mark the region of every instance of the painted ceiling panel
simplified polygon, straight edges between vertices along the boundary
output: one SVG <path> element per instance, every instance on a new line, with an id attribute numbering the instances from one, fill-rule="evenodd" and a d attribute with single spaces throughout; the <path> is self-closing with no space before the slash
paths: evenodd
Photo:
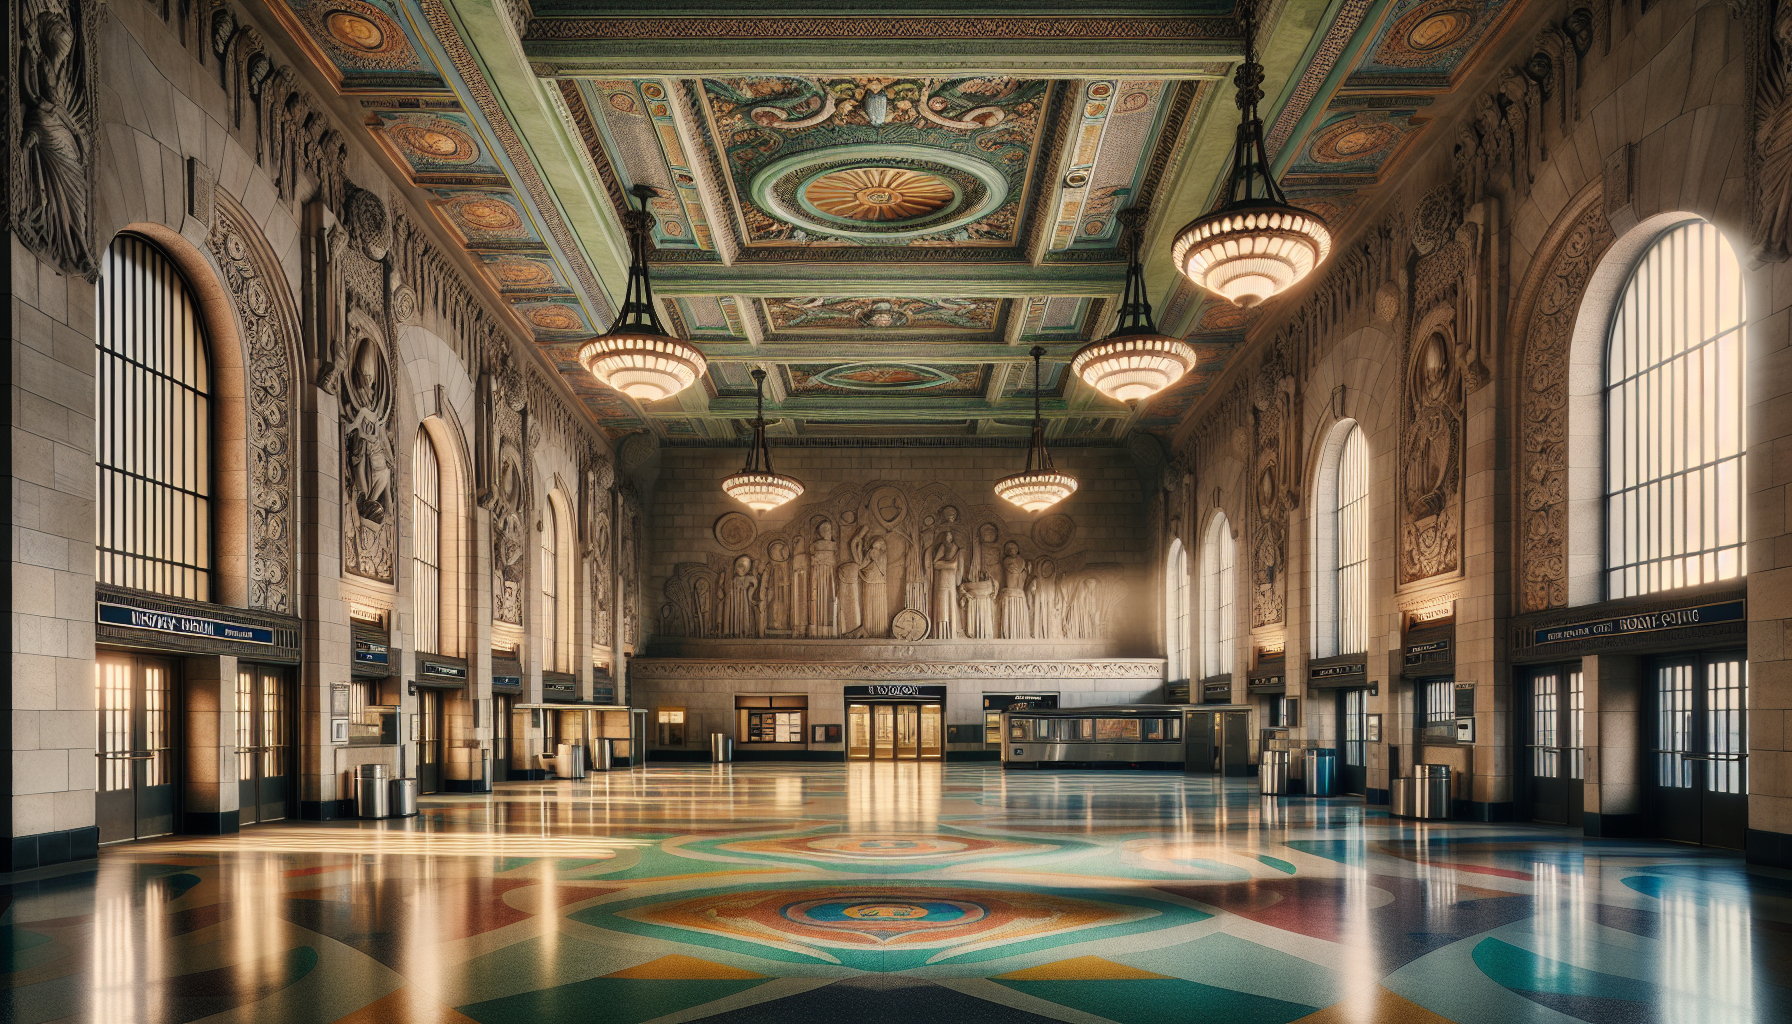
<path id="1" fill-rule="evenodd" d="M 310 56 L 341 91 L 444 90 L 447 84 L 423 56 L 424 49 L 406 26 L 407 19 L 395 5 L 371 0 L 286 0 L 285 11 L 289 27 L 298 27 L 300 38 L 309 41 Z"/>
<path id="2" fill-rule="evenodd" d="M 989 366 L 947 364 L 937 365 L 904 362 L 876 363 L 865 362 L 839 365 L 791 364 L 785 366 L 789 391 L 794 397 L 837 396 L 868 396 L 909 399 L 980 397 L 984 392 L 990 370 Z"/>
<path id="3" fill-rule="evenodd" d="M 763 300 L 770 328 L 778 332 L 847 331 L 918 331 L 985 332 L 996 329 L 1002 302 L 991 298 L 912 298 L 815 296 L 811 297 L 768 297 Z"/>

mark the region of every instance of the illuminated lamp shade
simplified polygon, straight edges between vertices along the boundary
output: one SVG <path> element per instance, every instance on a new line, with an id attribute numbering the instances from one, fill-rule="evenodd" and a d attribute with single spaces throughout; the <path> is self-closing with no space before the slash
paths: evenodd
<path id="1" fill-rule="evenodd" d="M 657 319 L 646 262 L 646 236 L 649 219 L 644 203 L 658 194 L 652 186 L 637 185 L 629 192 L 641 202 L 640 209 L 624 211 L 622 220 L 630 241 L 631 255 L 625 301 L 609 332 L 585 343 L 578 352 L 578 362 L 603 383 L 641 402 L 661 401 L 691 386 L 707 369 L 706 359 L 695 347 L 669 334 Z"/>
<path id="2" fill-rule="evenodd" d="M 1255 4 L 1241 1 L 1238 9 L 1243 25 L 1245 57 L 1237 69 L 1235 101 L 1242 115 L 1237 132 L 1230 180 L 1216 208 L 1179 230 L 1171 253 L 1177 269 L 1193 283 L 1243 308 L 1251 308 L 1297 285 L 1328 257 L 1332 234 L 1319 216 L 1288 203 L 1268 160 L 1258 106 L 1263 97 L 1264 69 L 1255 56 Z"/>
<path id="3" fill-rule="evenodd" d="M 748 458 L 742 470 L 724 478 L 720 483 L 724 493 L 760 513 L 779 507 L 801 495 L 805 488 L 797 478 L 775 472 L 772 467 L 763 409 L 765 370 L 756 367 L 750 372 L 756 386 L 756 416 L 751 425 L 753 437 Z"/>
<path id="4" fill-rule="evenodd" d="M 1244 309 L 1252 307 L 1294 286 L 1327 258 L 1331 244 L 1330 231 L 1316 215 L 1284 203 L 1259 199 L 1234 204 L 1192 222 L 1180 231 L 1171 250 L 1177 267 L 1190 281 Z"/>
<path id="5" fill-rule="evenodd" d="M 665 399 L 692 385 L 706 371 L 706 359 L 696 349 L 673 337 L 634 330 L 622 330 L 600 336 L 586 343 L 579 351 L 578 361 L 603 383 L 639 401 L 650 402 Z"/>
<path id="6" fill-rule="evenodd" d="M 1057 504 L 1076 491 L 1078 483 L 1074 477 L 1056 470 L 1044 441 L 1044 422 L 1040 408 L 1040 397 L 1043 385 L 1041 374 L 1041 359 L 1046 350 L 1040 346 L 1035 346 L 1029 351 L 1034 363 L 1034 394 L 1035 414 L 1026 467 L 1022 472 L 1007 476 L 997 481 L 993 489 L 998 496 L 1027 512 L 1038 512 Z"/>
<path id="7" fill-rule="evenodd" d="M 1149 398 L 1176 383 L 1197 363 L 1196 348 L 1182 340 L 1158 333 L 1152 317 L 1139 256 L 1139 235 L 1147 213 L 1142 207 L 1132 207 L 1119 213 L 1132 235 L 1126 281 L 1115 330 L 1106 337 L 1083 346 L 1073 356 L 1069 367 L 1078 377 L 1107 396 L 1125 402 Z"/>

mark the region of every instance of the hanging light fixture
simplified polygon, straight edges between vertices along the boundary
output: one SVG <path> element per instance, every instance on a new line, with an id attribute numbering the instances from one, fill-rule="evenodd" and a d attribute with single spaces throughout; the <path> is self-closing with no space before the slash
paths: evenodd
<path id="1" fill-rule="evenodd" d="M 1235 76 L 1236 102 L 1241 112 L 1230 183 L 1217 209 L 1183 227 L 1174 241 L 1172 253 L 1177 267 L 1190 281 L 1244 308 L 1252 307 L 1292 287 L 1314 270 L 1328 256 L 1332 237 L 1321 217 L 1289 203 L 1273 175 L 1266 153 L 1258 104 L 1262 100 L 1264 71 L 1256 56 L 1254 3 L 1240 3 L 1246 55 Z M 1255 185 L 1261 179 L 1260 197 Z"/>
<path id="2" fill-rule="evenodd" d="M 1044 422 L 1040 409 L 1040 397 L 1042 386 L 1041 359 L 1046 350 L 1041 346 L 1034 346 L 1030 352 L 1034 365 L 1035 384 L 1034 391 L 1035 416 L 1026 467 L 1023 472 L 1007 476 L 996 482 L 994 489 L 998 496 L 1028 512 L 1037 512 L 1053 506 L 1076 491 L 1078 483 L 1074 477 L 1055 470 L 1044 439 Z"/>
<path id="3" fill-rule="evenodd" d="M 725 493 L 760 513 L 783 505 L 804 493 L 804 485 L 796 478 L 773 471 L 765 431 L 766 422 L 763 416 L 763 405 L 765 370 L 756 368 L 750 372 L 757 388 L 756 417 L 752 423 L 753 435 L 752 447 L 743 470 L 722 479 L 721 486 Z"/>
<path id="4" fill-rule="evenodd" d="M 603 383 L 641 402 L 664 400 L 690 386 L 706 369 L 706 359 L 696 348 L 668 334 L 657 319 L 646 264 L 646 237 L 649 220 L 644 201 L 659 194 L 649 185 L 636 185 L 629 193 L 641 201 L 640 209 L 623 211 L 624 226 L 629 236 L 631 256 L 625 302 L 608 332 L 589 341 L 579 350 L 578 361 Z"/>
<path id="5" fill-rule="evenodd" d="M 1197 361 L 1197 351 L 1185 341 L 1158 333 L 1153 321 L 1137 250 L 1143 210 L 1129 210 L 1133 241 L 1117 328 L 1107 337 L 1081 347 L 1071 359 L 1071 368 L 1080 378 L 1109 397 L 1124 401 L 1148 398 L 1177 382 Z"/>

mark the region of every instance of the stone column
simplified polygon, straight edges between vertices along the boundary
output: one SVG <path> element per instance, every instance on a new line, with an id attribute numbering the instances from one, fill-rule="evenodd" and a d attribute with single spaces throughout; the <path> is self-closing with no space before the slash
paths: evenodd
<path id="1" fill-rule="evenodd" d="M 181 711 L 184 734 L 181 746 L 181 817 L 178 827 L 182 834 L 211 835 L 237 833 L 240 828 L 240 796 L 235 711 L 238 660 L 233 656 L 190 656 L 183 660 Z"/>
<path id="2" fill-rule="evenodd" d="M 1584 832 L 1590 836 L 1624 837 L 1641 834 L 1647 798 L 1645 745 L 1648 728 L 1640 658 L 1635 656 L 1607 655 L 1582 658 L 1585 717 L 1584 723 L 1585 769 L 1583 784 Z"/>

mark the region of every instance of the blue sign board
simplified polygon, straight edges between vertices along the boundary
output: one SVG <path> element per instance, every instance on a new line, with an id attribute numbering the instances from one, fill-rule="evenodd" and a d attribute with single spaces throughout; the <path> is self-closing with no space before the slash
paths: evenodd
<path id="1" fill-rule="evenodd" d="M 268 628 L 207 618 L 162 612 L 122 605 L 100 602 L 98 606 L 98 622 L 106 624 L 188 636 L 272 646 L 276 644 L 273 630 Z"/>
<path id="2" fill-rule="evenodd" d="M 1738 600 L 1714 604 L 1642 613 L 1599 620 L 1540 628 L 1535 631 L 1535 645 L 1632 634 L 1744 620 L 1746 602 Z"/>

